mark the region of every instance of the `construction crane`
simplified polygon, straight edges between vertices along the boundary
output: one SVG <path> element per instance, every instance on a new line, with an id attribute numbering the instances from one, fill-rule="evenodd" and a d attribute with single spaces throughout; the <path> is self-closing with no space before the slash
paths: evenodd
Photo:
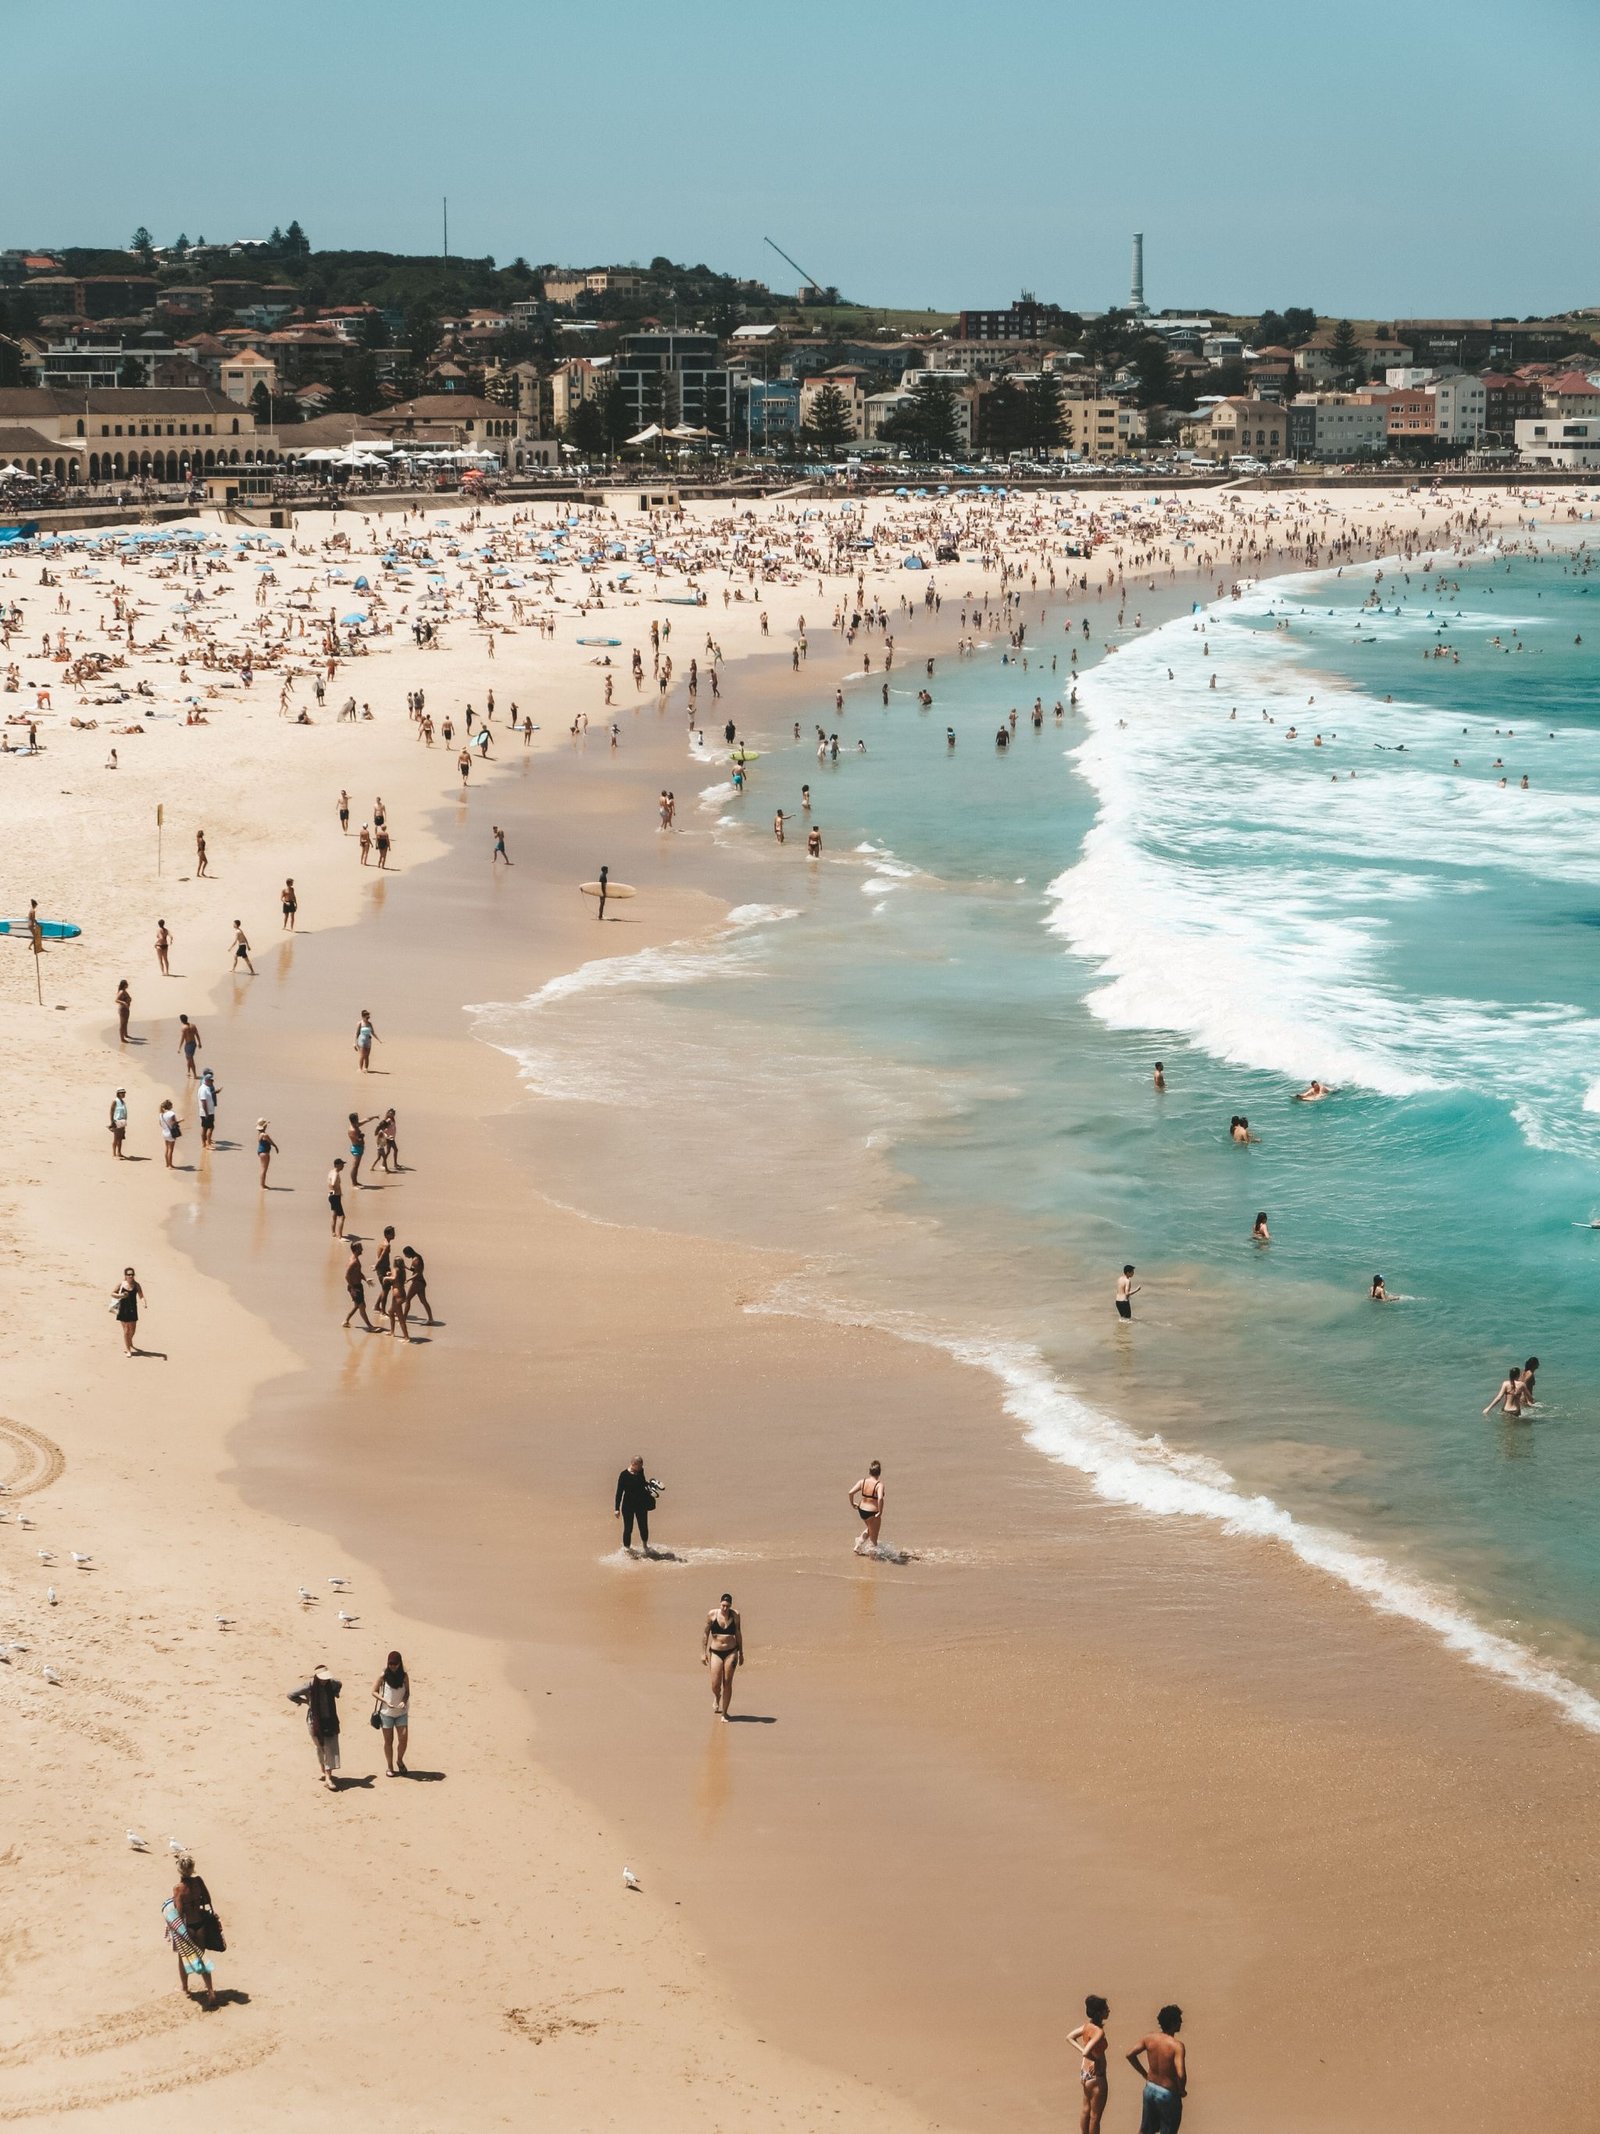
<path id="1" fill-rule="evenodd" d="M 804 268 L 769 237 L 765 237 L 763 242 L 772 249 L 802 277 L 801 296 L 809 289 L 821 297 L 822 287 Z"/>

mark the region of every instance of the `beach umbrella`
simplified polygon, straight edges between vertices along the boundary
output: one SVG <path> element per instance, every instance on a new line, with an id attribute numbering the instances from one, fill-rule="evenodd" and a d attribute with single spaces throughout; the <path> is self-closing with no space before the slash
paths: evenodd
<path id="1" fill-rule="evenodd" d="M 353 627 L 365 622 L 368 618 L 366 614 L 361 612 L 355 612 L 342 617 L 342 626 Z"/>

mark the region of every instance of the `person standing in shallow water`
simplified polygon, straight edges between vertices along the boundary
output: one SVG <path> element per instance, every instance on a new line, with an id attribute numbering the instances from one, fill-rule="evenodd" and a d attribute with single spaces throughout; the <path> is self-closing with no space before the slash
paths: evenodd
<path id="1" fill-rule="evenodd" d="M 618 1476 L 614 1502 L 614 1517 L 622 1519 L 623 1547 L 631 1552 L 633 1543 L 633 1528 L 637 1524 L 641 1549 L 649 1555 L 649 1517 L 657 1501 L 646 1476 L 643 1457 L 636 1454 Z"/>
<path id="2" fill-rule="evenodd" d="M 857 1511 L 863 1526 L 854 1546 L 854 1553 L 863 1554 L 877 1549 L 885 1501 L 885 1491 L 880 1461 L 872 1460 L 866 1474 L 848 1491 L 848 1500 Z"/>
<path id="3" fill-rule="evenodd" d="M 1124 1320 L 1132 1320 L 1131 1299 L 1141 1286 L 1133 1283 L 1132 1278 L 1135 1272 L 1134 1263 L 1126 1263 L 1117 1281 L 1114 1300 L 1118 1316 Z"/>

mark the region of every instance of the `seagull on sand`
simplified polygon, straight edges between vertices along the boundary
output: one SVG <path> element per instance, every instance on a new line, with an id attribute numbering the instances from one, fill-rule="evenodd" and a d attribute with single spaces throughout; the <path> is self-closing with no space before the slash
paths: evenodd
<path id="1" fill-rule="evenodd" d="M 622 1872 L 625 1887 L 632 1891 L 641 1891 L 642 1886 L 638 1879 L 630 1868 L 625 1866 Z"/>
<path id="2" fill-rule="evenodd" d="M 55 1589 L 52 1585 L 47 1588 L 47 1601 L 49 1605 L 54 1606 L 58 1604 L 58 1597 Z"/>
<path id="3" fill-rule="evenodd" d="M 149 1850 L 147 1842 L 141 1835 L 129 1828 L 125 1833 L 127 1842 L 130 1848 L 136 1851 L 145 1852 Z"/>
<path id="4" fill-rule="evenodd" d="M 45 1680 L 53 1684 L 59 1685 L 62 1679 L 57 1671 L 47 1664 L 41 1667 L 41 1673 Z"/>
<path id="5" fill-rule="evenodd" d="M 301 1603 L 308 1606 L 314 1604 L 317 1598 L 312 1591 L 301 1585 L 298 1589 L 298 1596 Z"/>
<path id="6" fill-rule="evenodd" d="M 70 1551 L 71 1558 L 75 1565 L 80 1568 L 88 1567 L 91 1561 L 91 1554 L 86 1552 Z"/>
<path id="7" fill-rule="evenodd" d="M 358 1622 L 359 1618 L 342 1609 L 338 1612 L 338 1619 L 341 1625 L 347 1628 L 352 1627 Z"/>

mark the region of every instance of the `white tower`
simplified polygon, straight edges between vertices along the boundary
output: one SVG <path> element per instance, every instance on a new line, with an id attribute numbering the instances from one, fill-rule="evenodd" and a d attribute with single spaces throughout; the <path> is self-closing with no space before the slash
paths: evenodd
<path id="1" fill-rule="evenodd" d="M 1136 233 L 1132 240 L 1131 281 L 1129 308 L 1136 315 L 1143 315 L 1147 312 L 1144 290 L 1143 253 L 1143 233 Z"/>

